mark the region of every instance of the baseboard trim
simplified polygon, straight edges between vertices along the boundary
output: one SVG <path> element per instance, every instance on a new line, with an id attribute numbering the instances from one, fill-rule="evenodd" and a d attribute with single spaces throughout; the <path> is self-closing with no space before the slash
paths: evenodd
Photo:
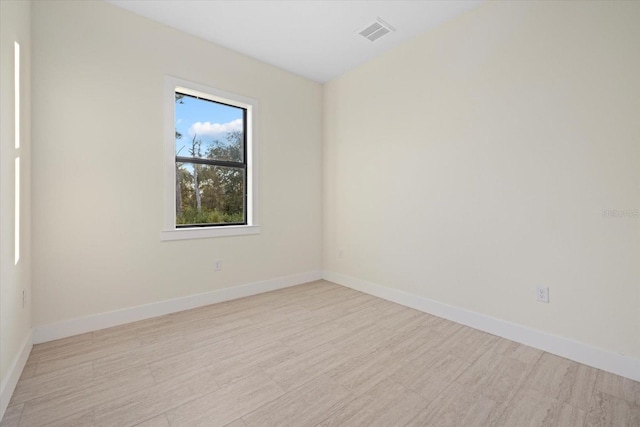
<path id="1" fill-rule="evenodd" d="M 33 343 L 36 344 L 94 331 L 137 321 L 208 305 L 240 298 L 293 286 L 321 279 L 322 275 L 321 270 L 272 279 L 213 291 L 114 311 L 70 320 L 52 324 L 39 326 L 34 329 Z"/>
<path id="2" fill-rule="evenodd" d="M 364 280 L 334 272 L 324 270 L 323 279 L 390 301 L 443 318 L 551 353 L 572 360 L 640 382 L 640 360 L 627 356 L 591 346 L 586 344 L 531 328 L 426 298 L 402 291 L 383 286 Z"/>
<path id="3" fill-rule="evenodd" d="M 30 330 L 28 334 L 23 341 L 20 351 L 16 356 L 8 371 L 7 375 L 0 385 L 0 421 L 3 418 L 10 401 L 12 395 L 25 366 L 29 355 L 33 346 L 33 330 Z"/>

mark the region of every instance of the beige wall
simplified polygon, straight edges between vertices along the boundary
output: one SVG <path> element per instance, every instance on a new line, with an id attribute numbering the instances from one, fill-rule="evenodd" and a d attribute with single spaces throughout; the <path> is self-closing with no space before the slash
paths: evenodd
<path id="1" fill-rule="evenodd" d="M 301 273 L 321 270 L 321 130 L 322 86 L 313 82 L 156 23 L 104 2 L 43 2 L 33 4 L 33 89 L 35 96 L 33 102 L 33 185 L 33 273 L 35 326 Z M 260 102 L 259 132 L 260 202 L 261 235 L 166 242 L 159 241 L 163 223 L 164 190 L 163 81 L 166 74 L 256 99 Z M 222 271 L 214 271 L 215 259 L 222 259 Z"/>
<path id="2" fill-rule="evenodd" d="M 22 345 L 30 334 L 31 324 L 31 310 L 30 295 L 31 291 L 30 206 L 30 54 L 31 47 L 30 26 L 31 6 L 29 2 L 7 1 L 0 1 L 0 100 L 1 104 L 0 129 L 0 279 L 0 383 L 4 384 L 7 379 L 9 369 L 20 353 Z M 21 119 L 20 132 L 21 145 L 19 149 L 15 149 L 14 54 L 14 44 L 16 40 L 20 45 L 21 59 L 20 69 Z M 20 256 L 17 265 L 14 258 L 15 184 L 15 159 L 20 156 L 20 200 Z M 23 307 L 23 290 L 25 294 L 25 306 Z"/>
<path id="3" fill-rule="evenodd" d="M 370 62 L 327 84 L 324 94 L 324 265 L 327 270 L 418 295 L 636 358 L 640 357 L 640 172 L 640 37 L 639 2 L 491 2 Z M 545 304 L 533 300 L 536 285 L 549 286 L 551 303 Z M 629 210 L 626 217 L 603 217 L 603 210 Z"/>

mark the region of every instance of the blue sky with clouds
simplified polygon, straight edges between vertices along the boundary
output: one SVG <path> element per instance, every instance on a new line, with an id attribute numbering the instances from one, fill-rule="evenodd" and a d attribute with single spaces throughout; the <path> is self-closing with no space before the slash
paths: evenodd
<path id="1" fill-rule="evenodd" d="M 188 149 L 191 147 L 191 142 L 194 136 L 202 141 L 201 151 L 203 155 L 208 147 L 216 140 L 225 141 L 225 137 L 228 132 L 236 130 L 242 130 L 243 111 L 242 109 L 188 96 L 184 96 L 181 103 L 175 103 L 175 129 L 182 134 L 182 138 L 176 141 L 176 154 L 182 156 L 190 156 Z"/>

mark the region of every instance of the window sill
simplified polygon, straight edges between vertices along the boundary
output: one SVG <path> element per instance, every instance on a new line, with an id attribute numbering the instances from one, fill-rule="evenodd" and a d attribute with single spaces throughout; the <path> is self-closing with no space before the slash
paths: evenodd
<path id="1" fill-rule="evenodd" d="M 260 226 L 256 225 L 239 225 L 237 226 L 228 226 L 204 228 L 195 227 L 193 228 L 186 228 L 167 230 L 163 230 L 161 233 L 161 241 L 184 240 L 191 239 L 206 238 L 223 237 L 249 235 L 260 234 Z"/>

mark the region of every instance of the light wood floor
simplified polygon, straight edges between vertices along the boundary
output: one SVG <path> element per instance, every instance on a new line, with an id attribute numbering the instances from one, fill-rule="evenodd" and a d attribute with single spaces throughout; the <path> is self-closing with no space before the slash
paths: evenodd
<path id="1" fill-rule="evenodd" d="M 35 346 L 0 426 L 235 426 L 502 426 L 640 426 L 640 383 L 636 382 L 324 281 L 308 284 L 42 344 Z"/>

